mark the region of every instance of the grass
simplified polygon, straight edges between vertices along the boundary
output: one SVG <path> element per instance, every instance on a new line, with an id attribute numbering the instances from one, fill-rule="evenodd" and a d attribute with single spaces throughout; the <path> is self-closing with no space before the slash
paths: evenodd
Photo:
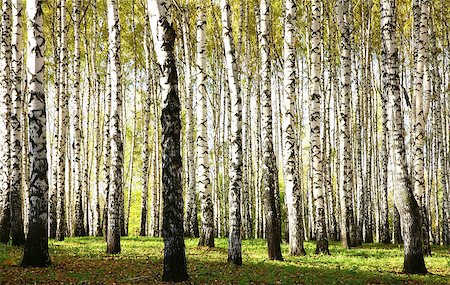
<path id="1" fill-rule="evenodd" d="M 267 260 L 266 241 L 257 239 L 243 241 L 243 266 L 238 267 L 227 263 L 227 239 L 216 239 L 216 249 L 197 248 L 197 239 L 186 239 L 188 270 L 192 284 L 450 284 L 450 247 L 433 247 L 433 257 L 426 257 L 426 265 L 431 274 L 418 276 L 402 274 L 403 249 L 397 245 L 364 244 L 360 247 L 345 251 L 338 243 L 330 242 L 331 256 L 314 255 L 315 243 L 306 241 L 305 246 L 308 255 L 303 257 L 293 257 L 288 255 L 288 246 L 284 243 L 282 248 L 285 261 L 281 262 Z M 163 249 L 162 239 L 158 238 L 126 237 L 122 238 L 122 253 L 118 255 L 109 255 L 105 253 L 106 246 L 103 238 L 85 237 L 87 238 L 67 238 L 64 242 L 50 241 L 49 248 L 53 266 L 43 269 L 29 268 L 23 269 L 18 266 L 22 256 L 22 248 L 6 245 L 0 245 L 0 284 L 145 284 L 161 284 Z"/>

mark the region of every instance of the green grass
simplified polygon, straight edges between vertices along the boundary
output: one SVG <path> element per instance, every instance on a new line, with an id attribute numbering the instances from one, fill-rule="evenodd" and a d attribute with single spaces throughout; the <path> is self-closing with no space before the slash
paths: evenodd
<path id="1" fill-rule="evenodd" d="M 197 239 L 186 239 L 188 269 L 192 284 L 450 284 L 450 247 L 433 247 L 433 257 L 426 257 L 426 265 L 431 274 L 416 276 L 401 273 L 403 260 L 401 247 L 397 245 L 366 244 L 360 247 L 349 250 L 343 249 L 338 243 L 332 242 L 330 246 L 331 256 L 313 254 L 315 247 L 314 242 L 305 242 L 305 249 L 309 255 L 302 257 L 293 257 L 288 255 L 288 246 L 284 243 L 282 247 L 285 262 L 267 260 L 266 241 L 257 239 L 243 241 L 243 266 L 238 267 L 227 263 L 227 239 L 216 239 L 216 249 L 197 248 Z M 0 284 L 110 284 L 114 283 L 127 284 L 161 284 L 163 249 L 162 239 L 156 238 L 126 237 L 122 239 L 122 253 L 118 255 L 109 255 L 105 253 L 106 246 L 103 238 L 67 238 L 64 242 L 50 241 L 49 247 L 53 266 L 43 269 L 29 268 L 23 269 L 18 266 L 22 256 L 22 248 L 0 245 Z"/>

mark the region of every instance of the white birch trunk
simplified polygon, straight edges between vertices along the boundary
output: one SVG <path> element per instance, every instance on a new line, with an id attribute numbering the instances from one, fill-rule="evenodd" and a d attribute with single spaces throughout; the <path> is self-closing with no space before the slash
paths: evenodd
<path id="1" fill-rule="evenodd" d="M 30 185 L 28 201 L 30 206 L 28 214 L 29 224 L 27 237 L 24 249 L 24 255 L 21 264 L 22 267 L 48 267 L 51 263 L 48 248 L 48 182 L 47 173 L 48 167 L 46 145 L 46 110 L 44 88 L 44 41 L 42 0 L 28 0 L 26 5 L 28 22 L 27 25 L 28 29 L 27 33 L 28 37 L 27 66 L 29 101 L 28 118 L 29 116 L 30 166 Z"/>
<path id="2" fill-rule="evenodd" d="M 120 49 L 120 29 L 117 0 L 108 0 L 108 29 L 109 35 L 108 39 L 109 45 L 108 49 L 110 70 L 111 86 L 111 103 L 110 128 L 111 154 L 110 179 L 110 183 L 108 201 L 108 220 L 107 243 L 107 253 L 113 254 L 120 253 L 121 249 L 120 240 L 121 227 L 120 218 L 120 195 L 122 194 L 123 182 L 123 148 L 122 125 L 122 105 L 121 82 Z"/>
<path id="3" fill-rule="evenodd" d="M 295 1 L 287 0 L 285 2 L 286 10 L 285 21 L 284 60 L 284 99 L 282 128 L 283 142 L 284 181 L 285 185 L 287 209 L 288 214 L 289 236 L 290 254 L 296 256 L 305 254 L 303 243 L 303 232 L 300 191 L 301 191 L 299 174 L 297 166 L 297 153 L 298 149 L 295 131 L 297 127 L 295 114 L 296 80 L 296 71 L 295 32 L 296 17 L 297 9 Z"/>

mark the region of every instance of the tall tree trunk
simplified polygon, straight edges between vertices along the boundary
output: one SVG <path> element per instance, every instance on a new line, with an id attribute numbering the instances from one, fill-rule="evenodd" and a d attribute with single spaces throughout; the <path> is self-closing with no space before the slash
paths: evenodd
<path id="1" fill-rule="evenodd" d="M 385 88 L 383 94 L 384 98 L 383 101 L 391 104 L 394 129 L 394 146 L 396 169 L 395 173 L 397 185 L 394 191 L 394 199 L 400 215 L 401 225 L 404 244 L 404 273 L 427 273 L 423 256 L 422 243 L 420 211 L 419 206 L 413 195 L 413 186 L 409 175 L 407 171 L 405 145 L 403 134 L 404 130 L 402 108 L 401 110 L 400 86 L 398 68 L 399 61 L 395 35 L 396 20 L 394 0 L 382 0 L 380 4 L 381 6 L 381 29 L 383 56 L 383 84 Z"/>
<path id="2" fill-rule="evenodd" d="M 294 34 L 297 9 L 295 1 L 290 0 L 286 0 L 285 4 L 286 8 L 285 21 L 284 60 L 284 102 L 282 127 L 284 164 L 284 178 L 288 218 L 290 254 L 296 256 L 306 254 L 303 245 L 303 231 L 301 207 L 301 200 L 300 191 L 301 191 L 299 174 L 297 166 L 297 153 L 298 149 L 295 131 L 297 127 L 295 114 L 296 78 L 296 65 L 295 38 Z"/>
<path id="3" fill-rule="evenodd" d="M 109 57 L 111 84 L 111 105 L 110 128 L 111 154 L 111 162 L 109 194 L 108 201 L 108 220 L 107 243 L 107 253 L 113 254 L 120 253 L 121 249 L 120 242 L 121 229 L 120 216 L 120 195 L 122 194 L 123 182 L 123 148 L 122 125 L 122 106 L 121 83 L 120 48 L 120 28 L 118 12 L 118 4 L 116 0 L 110 0 L 108 3 L 108 20 L 109 42 Z"/>
<path id="4" fill-rule="evenodd" d="M 178 78 L 174 55 L 175 31 L 172 25 L 169 21 L 168 9 L 170 4 L 164 0 L 148 0 L 148 6 L 152 31 L 158 62 L 161 72 L 160 82 L 162 103 L 163 103 L 161 116 L 162 130 L 162 168 L 163 198 L 164 202 L 163 215 L 164 261 L 164 271 L 162 279 L 165 281 L 184 281 L 189 279 L 186 262 L 183 227 L 183 204 L 181 178 L 182 164 L 180 146 L 180 134 L 181 130 L 180 109 L 180 103 L 178 93 Z"/>
<path id="5" fill-rule="evenodd" d="M 1 109 L 0 113 L 1 119 L 0 132 L 0 161 L 1 165 L 0 178 L 1 179 L 0 186 L 0 242 L 7 244 L 10 238 L 11 224 L 11 176 L 12 172 L 11 163 L 11 151 L 12 147 L 11 142 L 11 30 L 12 26 L 11 15 L 11 0 L 2 0 L 1 32 L 0 53 L 1 57 L 0 64 L 0 83 Z"/>
<path id="6" fill-rule="evenodd" d="M 159 218 L 160 214 L 159 210 L 160 194 L 160 184 L 159 151 L 160 142 L 159 137 L 159 125 L 158 121 L 159 120 L 155 119 L 154 123 L 155 127 L 155 148 L 154 157 L 153 164 L 154 162 L 153 168 L 154 174 L 152 194 L 151 215 L 151 223 L 150 227 L 151 231 L 151 236 L 155 237 L 160 236 L 159 231 Z M 155 118 L 159 118 L 158 117 L 159 114 L 158 109 L 158 101 L 155 93 L 155 101 L 154 108 Z"/>
<path id="7" fill-rule="evenodd" d="M 272 260 L 283 260 L 281 252 L 281 217 L 278 212 L 279 206 L 276 198 L 278 191 L 278 170 L 273 144 L 273 137 L 272 108 L 271 75 L 270 46 L 270 28 L 271 24 L 270 7 L 270 1 L 261 0 L 260 8 L 261 12 L 260 17 L 260 26 L 261 30 L 260 37 L 261 66 L 262 84 L 262 115 L 263 167 L 264 207 L 266 217 L 265 224 L 266 230 L 265 230 L 268 246 L 268 257 Z"/>
<path id="8" fill-rule="evenodd" d="M 29 135 L 30 147 L 29 151 L 30 159 L 30 187 L 28 200 L 30 204 L 29 214 L 29 227 L 24 249 L 24 253 L 21 265 L 23 267 L 48 267 L 51 263 L 48 248 L 48 182 L 47 173 L 48 167 L 46 145 L 46 109 L 44 89 L 44 41 L 42 0 L 29 0 L 26 7 L 27 11 L 28 26 L 28 53 L 27 60 L 28 80 L 29 102 Z"/>
<path id="9" fill-rule="evenodd" d="M 103 128 L 104 132 L 104 140 L 105 142 L 103 146 L 103 187 L 105 199 L 105 202 L 103 214 L 103 229 L 105 237 L 107 237 L 108 223 L 108 212 L 109 196 L 110 180 L 111 153 L 110 134 L 110 129 L 111 107 L 111 91 L 110 68 L 108 63 L 105 86 L 106 85 L 105 95 L 104 110 Z"/>
<path id="10" fill-rule="evenodd" d="M 11 118 L 11 137 L 12 141 L 11 160 L 12 173 L 11 174 L 11 227 L 12 245 L 23 245 L 25 241 L 22 212 L 22 136 L 23 131 L 21 122 L 22 116 L 23 95 L 22 90 L 22 62 L 23 58 L 22 51 L 22 0 L 12 0 L 12 7 L 13 22 L 12 35 L 12 63 L 11 67 L 12 89 L 12 100 L 13 106 Z"/>
<path id="11" fill-rule="evenodd" d="M 68 96 L 66 88 L 67 78 L 67 34 L 68 26 L 66 22 L 66 4 L 65 0 L 60 0 L 60 27 L 61 31 L 60 46 L 60 57 L 59 64 L 60 62 L 59 93 L 60 98 L 59 115 L 59 123 L 58 162 L 58 174 L 57 213 L 57 231 L 56 236 L 57 240 L 64 240 L 67 231 L 66 214 L 66 205 L 65 201 L 66 191 L 65 192 L 66 187 L 65 183 L 66 177 L 66 159 L 67 149 L 66 149 L 68 122 Z"/>
<path id="12" fill-rule="evenodd" d="M 151 56 L 148 14 L 146 12 L 145 21 L 144 39 L 145 43 L 144 47 L 146 60 L 146 78 L 147 90 L 144 96 L 143 109 L 143 118 L 144 124 L 142 132 L 143 132 L 142 162 L 142 195 L 141 204 L 140 227 L 140 236 L 146 236 L 148 233 L 147 225 L 148 215 L 148 191 L 149 173 L 150 159 L 149 136 L 150 121 L 151 97 L 153 93 L 151 69 Z"/>
<path id="13" fill-rule="evenodd" d="M 54 85 L 55 89 L 54 102 L 54 118 L 52 146 L 51 175 L 51 183 L 49 191 L 49 238 L 56 238 L 57 224 L 57 206 L 58 184 L 58 166 L 57 159 L 58 161 L 59 138 L 59 107 L 60 103 L 59 84 L 60 77 L 59 70 L 59 61 L 61 32 L 60 23 L 61 25 L 60 16 L 60 2 L 57 1 L 53 17 L 52 18 L 52 30 L 54 34 L 52 43 L 53 45 L 54 69 Z"/>
<path id="14" fill-rule="evenodd" d="M 185 67 L 185 77 L 186 99 L 186 130 L 188 170 L 187 168 L 188 183 L 186 191 L 186 215 L 184 225 L 184 231 L 186 236 L 199 237 L 197 210 L 196 176 L 195 168 L 194 129 L 194 123 L 193 107 L 194 97 L 192 88 L 191 65 L 189 45 L 189 32 L 187 11 L 184 11 L 182 21 L 183 44 Z"/>
<path id="15" fill-rule="evenodd" d="M 322 79 L 321 76 L 321 59 L 322 47 L 321 34 L 322 30 L 321 15 L 321 0 L 312 0 L 310 36 L 311 36 L 311 60 L 310 83 L 310 112 L 311 144 L 312 192 L 314 198 L 315 214 L 315 237 L 317 241 L 316 253 L 324 253 L 329 254 L 325 217 L 324 200 L 322 185 L 322 162 L 320 130 L 320 121 L 321 91 L 320 87 Z"/>
<path id="16" fill-rule="evenodd" d="M 415 66 L 414 83 L 414 90 L 413 94 L 415 102 L 415 121 L 413 130 L 414 138 L 414 195 L 419 205 L 420 211 L 422 230 L 422 237 L 424 253 L 431 256 L 431 250 L 429 242 L 427 215 L 424 192 L 425 190 L 424 165 L 425 124 L 428 111 L 426 102 L 424 102 L 424 86 L 427 58 L 428 25 L 429 9 L 429 5 L 428 0 L 421 0 L 421 4 L 419 9 L 414 11 L 414 19 L 421 24 L 415 24 L 420 26 L 418 37 L 416 41 L 417 45 L 416 47 L 417 51 Z M 419 11 L 421 15 L 416 15 Z"/>
<path id="17" fill-rule="evenodd" d="M 71 121 L 73 133 L 73 140 L 71 144 L 72 150 L 72 162 L 74 183 L 75 203 L 74 236 L 85 236 L 86 234 L 84 226 L 84 220 L 82 196 L 82 178 L 80 169 L 81 165 L 81 140 L 80 117 L 81 110 L 80 105 L 80 42 L 79 44 L 80 15 L 79 0 L 74 0 L 73 5 L 74 29 L 74 87 L 73 100 L 74 110 L 71 109 Z"/>
<path id="18" fill-rule="evenodd" d="M 356 246 L 356 233 L 352 199 L 353 187 L 352 158 L 352 146 L 350 137 L 351 135 L 350 129 L 351 121 L 351 101 L 352 97 L 351 76 L 352 76 L 351 61 L 352 57 L 351 52 L 351 28 L 352 24 L 351 15 L 351 6 L 348 1 L 342 2 L 338 0 L 337 5 L 338 22 L 340 27 L 341 35 L 341 90 L 339 114 L 339 149 L 340 167 L 339 180 L 340 178 L 339 188 L 341 212 L 341 237 L 342 245 L 347 248 Z"/>
<path id="19" fill-rule="evenodd" d="M 448 172 L 450 168 L 450 163 L 449 161 L 450 159 L 448 151 L 441 163 L 442 165 L 442 173 L 444 173 L 442 180 L 442 214 L 443 212 L 442 221 L 442 245 L 450 245 L 450 193 L 450 176 Z M 449 130 L 448 132 L 449 124 L 446 118 L 447 113 L 446 108 L 443 108 L 443 122 L 444 138 L 448 138 Z M 448 139 L 445 145 L 446 149 L 449 149 L 449 142 Z M 444 91 L 443 95 L 448 97 Z M 443 101 L 445 102 L 445 98 Z"/>
<path id="20" fill-rule="evenodd" d="M 101 223 L 100 200 L 100 172 L 102 152 L 102 148 L 103 140 L 101 136 L 100 113 L 101 115 L 100 106 L 101 99 L 100 90 L 100 85 L 97 70 L 97 38 L 93 37 L 92 42 L 91 55 L 92 67 L 92 79 L 94 87 L 94 91 L 96 103 L 96 110 L 94 126 L 95 132 L 95 144 L 94 148 L 95 152 L 95 168 L 94 166 L 95 174 L 94 173 L 95 181 L 94 210 L 94 236 L 102 236 L 103 234 Z M 94 21 L 93 26 L 93 35 L 97 34 L 97 21 L 94 19 L 97 19 L 97 5 L 96 1 L 92 2 L 93 16 Z"/>
<path id="21" fill-rule="evenodd" d="M 209 174 L 209 153 L 208 148 L 207 111 L 206 64 L 206 15 L 201 4 L 198 8 L 197 29 L 197 72 L 196 76 L 197 80 L 197 129 L 197 192 L 198 190 L 201 206 L 202 228 L 198 244 L 200 246 L 214 247 L 214 230 L 213 207 L 211 195 L 211 188 Z"/>
<path id="22" fill-rule="evenodd" d="M 232 34 L 231 15 L 231 9 L 228 0 L 221 0 L 222 22 L 222 33 L 225 51 L 225 57 L 230 94 L 231 106 L 231 137 L 230 141 L 231 145 L 231 163 L 229 169 L 230 178 L 229 197 L 229 231 L 228 254 L 228 261 L 238 265 L 242 265 L 241 217 L 241 204 L 240 197 L 242 189 L 242 166 L 243 161 L 242 152 L 242 97 L 236 62 L 235 51 Z"/>

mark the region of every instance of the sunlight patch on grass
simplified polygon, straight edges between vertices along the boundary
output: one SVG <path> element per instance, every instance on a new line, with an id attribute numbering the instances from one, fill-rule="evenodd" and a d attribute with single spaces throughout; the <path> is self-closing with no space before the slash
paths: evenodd
<path id="1" fill-rule="evenodd" d="M 349 250 L 343 249 L 338 242 L 330 242 L 331 255 L 315 255 L 315 242 L 305 242 L 306 256 L 295 257 L 288 254 L 288 244 L 281 245 L 285 262 L 267 260 L 266 240 L 256 239 L 243 241 L 243 265 L 238 267 L 227 262 L 227 239 L 215 239 L 216 247 L 212 249 L 197 246 L 198 239 L 185 239 L 186 255 L 192 284 L 447 284 L 450 277 L 450 255 L 448 247 L 433 247 L 433 256 L 425 258 L 428 270 L 433 274 L 418 276 L 402 274 L 403 248 L 397 245 L 364 244 L 360 247 Z M 122 253 L 117 255 L 106 254 L 106 244 L 103 237 L 68 238 L 61 242 L 52 240 L 48 243 L 53 265 L 44 269 L 23 269 L 18 266 L 22 256 L 22 248 L 0 245 L 0 283 L 20 284 L 25 283 L 74 283 L 83 282 L 109 284 L 120 282 L 126 284 L 161 284 L 163 252 L 163 242 L 161 238 L 137 237 L 123 237 L 121 241 Z"/>

